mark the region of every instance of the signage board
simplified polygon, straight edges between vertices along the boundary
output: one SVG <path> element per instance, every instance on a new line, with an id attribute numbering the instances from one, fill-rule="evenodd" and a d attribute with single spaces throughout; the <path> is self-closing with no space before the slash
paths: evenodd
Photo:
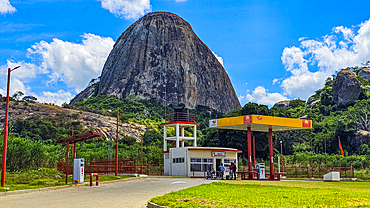
<path id="1" fill-rule="evenodd" d="M 226 157 L 226 152 L 212 152 L 212 157 Z"/>
<path id="2" fill-rule="evenodd" d="M 217 127 L 217 119 L 213 119 L 215 120 L 210 120 L 210 127 L 212 128 L 213 127 Z"/>

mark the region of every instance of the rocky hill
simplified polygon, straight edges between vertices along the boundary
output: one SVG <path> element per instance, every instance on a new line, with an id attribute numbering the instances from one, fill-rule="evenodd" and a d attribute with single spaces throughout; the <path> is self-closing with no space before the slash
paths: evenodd
<path id="1" fill-rule="evenodd" d="M 26 119 L 52 117 L 63 117 L 63 118 L 71 121 L 80 122 L 88 129 L 95 129 L 93 130 L 102 134 L 109 140 L 115 140 L 116 136 L 116 118 L 93 113 L 84 111 L 63 108 L 56 106 L 43 104 L 31 103 L 26 104 L 18 102 L 10 102 L 9 115 L 9 123 L 12 124 L 15 120 L 20 119 Z M 132 122 L 124 123 L 120 122 L 119 126 L 120 134 L 120 139 L 123 135 L 134 137 L 139 142 L 141 137 L 147 129 L 144 125 L 137 124 Z M 0 129 L 4 129 L 5 113 L 5 102 L 0 102 Z"/>
<path id="2" fill-rule="evenodd" d="M 198 105 L 207 106 L 222 112 L 240 109 L 240 104 L 232 85 L 226 72 L 212 52 L 196 35 L 189 24 L 177 15 L 171 13 L 158 12 L 148 14 L 129 27 L 117 40 L 104 66 L 99 83 L 89 87 L 78 95 L 71 101 L 72 105 L 92 95 L 100 94 L 117 96 L 119 98 L 124 98 L 130 95 L 135 95 L 143 99 L 155 99 L 163 105 L 184 103 L 189 108 L 194 108 Z"/>

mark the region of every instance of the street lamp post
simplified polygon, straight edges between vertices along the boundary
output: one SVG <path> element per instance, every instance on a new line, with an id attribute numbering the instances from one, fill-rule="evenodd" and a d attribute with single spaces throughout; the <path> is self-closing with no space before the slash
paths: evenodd
<path id="1" fill-rule="evenodd" d="M 7 91 L 6 110 L 5 120 L 4 133 L 3 152 L 2 165 L 1 182 L 1 186 L 3 189 L 5 185 L 5 181 L 6 163 L 6 158 L 7 144 L 8 126 L 8 120 L 9 102 L 9 97 L 10 79 L 10 73 L 16 69 L 20 67 L 21 66 L 16 66 L 18 67 L 12 68 L 14 69 L 8 68 L 8 76 Z"/>

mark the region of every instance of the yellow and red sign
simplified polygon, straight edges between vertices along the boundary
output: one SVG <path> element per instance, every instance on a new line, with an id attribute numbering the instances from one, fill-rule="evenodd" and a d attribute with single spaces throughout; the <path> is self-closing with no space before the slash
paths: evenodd
<path id="1" fill-rule="evenodd" d="M 251 116 L 249 115 L 245 116 L 244 117 L 244 124 L 250 124 L 252 121 Z"/>
<path id="2" fill-rule="evenodd" d="M 302 120 L 302 127 L 305 128 L 311 128 L 311 120 Z"/>

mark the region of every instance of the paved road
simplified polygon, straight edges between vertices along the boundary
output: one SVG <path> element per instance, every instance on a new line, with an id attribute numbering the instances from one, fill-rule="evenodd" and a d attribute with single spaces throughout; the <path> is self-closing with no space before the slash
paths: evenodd
<path id="1" fill-rule="evenodd" d="M 17 207 L 37 208 L 44 207 L 62 208 L 77 207 L 115 207 L 140 208 L 145 207 L 146 203 L 150 198 L 181 189 L 206 183 L 212 182 L 213 181 L 202 179 L 180 178 L 144 178 L 140 179 L 107 184 L 102 184 L 97 187 L 82 186 L 75 188 L 70 188 L 40 192 L 34 192 L 25 194 L 21 194 L 9 196 L 0 196 L 0 208 Z"/>

